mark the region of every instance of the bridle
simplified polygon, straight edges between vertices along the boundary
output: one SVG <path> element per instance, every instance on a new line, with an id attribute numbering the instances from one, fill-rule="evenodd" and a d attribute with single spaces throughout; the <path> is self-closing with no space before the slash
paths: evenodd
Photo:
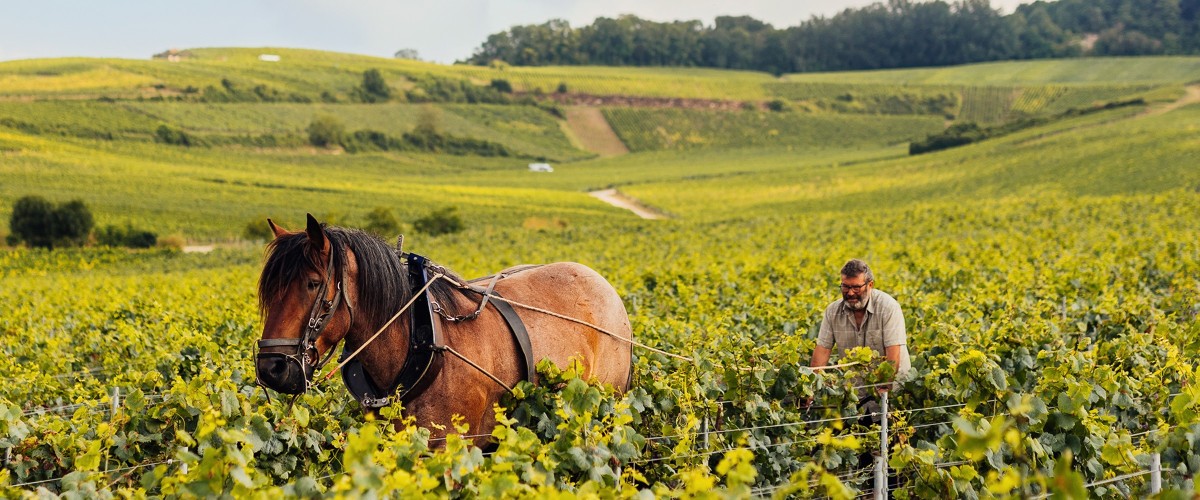
<path id="1" fill-rule="evenodd" d="M 354 310 L 345 293 L 345 269 L 343 268 L 335 284 L 335 291 L 332 298 L 327 298 L 330 283 L 334 281 L 334 250 L 331 245 L 325 278 L 320 285 L 308 316 L 302 336 L 297 338 L 261 339 L 257 341 L 258 352 L 256 356 L 259 360 L 275 358 L 282 359 L 300 369 L 304 377 L 304 385 L 299 392 L 305 392 L 315 372 L 320 370 L 330 359 L 336 350 L 331 347 L 324 359 L 318 359 L 317 341 L 328 326 L 330 318 L 335 314 L 339 306 L 344 303 L 349 315 L 349 324 L 353 323 Z M 256 374 L 256 383 L 264 388 L 269 387 L 261 380 L 261 374 Z"/>

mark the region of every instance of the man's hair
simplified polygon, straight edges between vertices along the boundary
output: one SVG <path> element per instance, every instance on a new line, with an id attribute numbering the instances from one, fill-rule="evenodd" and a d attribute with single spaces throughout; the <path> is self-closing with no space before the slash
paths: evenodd
<path id="1" fill-rule="evenodd" d="M 865 282 L 869 283 L 874 281 L 873 273 L 867 264 L 863 261 L 859 259 L 851 259 L 843 266 L 840 272 L 842 276 L 850 278 L 865 274 Z"/>

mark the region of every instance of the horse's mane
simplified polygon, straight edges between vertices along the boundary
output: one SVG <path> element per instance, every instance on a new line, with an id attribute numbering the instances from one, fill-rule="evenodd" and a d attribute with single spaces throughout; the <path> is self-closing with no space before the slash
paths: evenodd
<path id="1" fill-rule="evenodd" d="M 361 315 L 373 329 L 381 326 L 411 299 L 414 291 L 409 283 L 406 263 L 402 261 L 396 250 L 374 235 L 355 229 L 329 226 L 324 229 L 331 246 L 336 280 L 346 265 L 346 248 L 354 253 L 358 268 L 358 299 L 354 305 L 356 317 Z M 266 261 L 259 282 L 259 309 L 264 315 L 268 305 L 282 300 L 289 286 L 304 275 L 305 271 L 315 271 L 323 267 L 325 262 L 315 262 L 306 233 L 298 232 L 277 238 L 268 245 Z M 432 284 L 429 289 L 435 300 L 441 304 L 448 314 L 458 314 L 455 297 L 457 290 L 450 281 L 443 279 Z M 461 278 L 446 269 L 447 277 L 457 282 L 463 282 Z"/>

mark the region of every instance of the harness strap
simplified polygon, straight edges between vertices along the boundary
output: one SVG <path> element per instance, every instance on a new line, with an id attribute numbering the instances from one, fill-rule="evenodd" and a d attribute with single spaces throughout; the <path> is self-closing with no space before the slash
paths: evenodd
<path id="1" fill-rule="evenodd" d="M 408 278 L 417 292 L 410 303 L 413 308 L 411 312 L 411 325 L 405 361 L 396 377 L 385 390 L 378 387 L 370 378 L 359 360 L 350 357 L 348 344 L 343 352 L 341 369 L 343 381 L 349 391 L 366 408 L 378 408 L 389 405 L 394 401 L 407 401 L 421 393 L 438 374 L 443 364 L 442 352 L 445 343 L 438 324 L 433 318 L 434 310 L 426 289 L 432 280 L 428 274 L 427 260 L 423 256 L 407 253 Z"/>
<path id="2" fill-rule="evenodd" d="M 533 359 L 533 351 L 529 334 L 523 322 L 513 307 L 503 300 L 499 300 L 490 302 L 500 313 L 505 320 L 520 349 L 525 367 L 525 379 L 536 384 L 536 369 Z M 493 295 L 500 299 L 504 299 L 498 292 L 490 291 L 484 295 L 482 303 L 487 303 L 489 297 Z"/>
<path id="3" fill-rule="evenodd" d="M 483 373 L 511 392 L 512 388 L 447 345 L 434 314 L 444 315 L 437 303 L 429 298 L 426 289 L 429 283 L 429 261 L 419 255 L 406 253 L 410 281 L 419 292 L 413 299 L 412 324 L 409 337 L 408 353 L 399 373 L 389 387 L 381 389 L 366 372 L 361 362 L 351 357 L 348 344 L 344 348 L 340 367 L 344 384 L 354 398 L 367 408 L 377 409 L 388 405 L 397 400 L 407 402 L 422 392 L 438 374 L 444 362 L 443 352 L 449 352 Z M 505 320 L 519 347 L 524 365 L 525 380 L 536 381 L 536 367 L 533 361 L 533 352 L 528 331 L 517 313 L 494 288 L 498 281 L 512 273 L 538 267 L 534 265 L 515 268 L 466 283 L 457 283 L 460 288 L 482 294 L 483 298 L 476 312 L 466 317 L 446 318 L 450 321 L 462 321 L 476 318 L 489 304 L 493 305 Z M 490 284 L 485 288 L 471 284 L 490 278 Z M 500 300 L 490 301 L 493 296 Z"/>

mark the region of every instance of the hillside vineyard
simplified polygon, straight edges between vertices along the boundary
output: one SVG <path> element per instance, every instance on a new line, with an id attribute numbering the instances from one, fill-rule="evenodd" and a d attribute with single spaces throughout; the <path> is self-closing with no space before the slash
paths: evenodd
<path id="1" fill-rule="evenodd" d="M 36 194 L 56 203 L 82 199 L 100 226 L 146 230 L 187 247 L 214 245 L 211 252 L 90 246 L 44 250 L 13 243 L 0 250 L 0 370 L 7 382 L 0 391 L 0 487 L 6 496 L 461 497 L 521 496 L 853 498 L 873 494 L 877 454 L 886 449 L 887 493 L 894 498 L 1084 496 L 1192 495 L 1200 461 L 1200 303 L 1200 153 L 1199 58 L 1188 57 L 1050 60 L 889 71 L 773 75 L 748 71 L 652 68 L 449 66 L 293 49 L 194 49 L 169 60 L 62 59 L 0 62 L 0 217 L 10 219 L 14 200 Z M 340 226 L 372 228 L 391 246 L 402 232 L 405 247 L 471 278 L 523 263 L 577 261 L 599 271 L 621 294 L 640 347 L 633 347 L 633 386 L 624 395 L 585 379 L 581 365 L 538 364 L 540 385 L 519 384 L 496 410 L 498 425 L 484 449 L 471 444 L 478 431 L 452 420 L 450 437 L 435 440 L 394 406 L 368 416 L 336 378 L 324 380 L 292 403 L 255 385 L 254 345 L 263 333 L 256 292 L 268 216 L 284 227 L 302 227 L 306 211 Z M 912 376 L 888 396 L 886 433 L 858 396 L 891 376 L 882 359 L 863 349 L 833 361 L 840 369 L 816 371 L 807 368 L 825 307 L 839 297 L 837 268 L 854 256 L 872 263 L 878 286 L 901 302 L 907 324 Z M 960 144 L 910 156 L 909 145 L 952 129 L 977 134 Z M 587 194 L 606 188 L 662 217 L 645 220 Z"/>

